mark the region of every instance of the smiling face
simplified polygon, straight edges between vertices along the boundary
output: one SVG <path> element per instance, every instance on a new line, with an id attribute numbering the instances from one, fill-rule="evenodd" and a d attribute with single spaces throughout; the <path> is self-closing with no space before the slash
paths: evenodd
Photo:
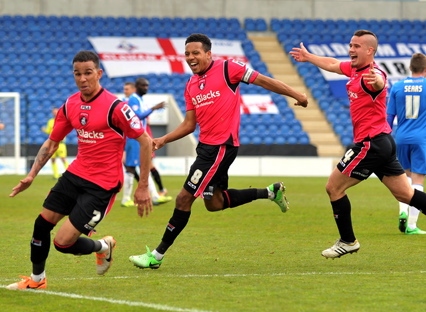
<path id="1" fill-rule="evenodd" d="M 73 63 L 73 69 L 74 79 L 76 84 L 78 88 L 81 93 L 84 100 L 89 100 L 98 93 L 101 88 L 99 81 L 102 76 L 102 69 L 96 67 L 94 61 L 78 62 L 78 61 Z"/>
<path id="2" fill-rule="evenodd" d="M 194 74 L 203 74 L 207 69 L 211 63 L 212 60 L 211 55 L 211 51 L 205 51 L 201 42 L 190 42 L 185 45 L 185 55 L 186 61 L 189 66 L 191 70 Z"/>
<path id="3" fill-rule="evenodd" d="M 366 66 L 374 61 L 374 55 L 376 51 L 377 47 L 377 41 L 375 37 L 369 34 L 364 34 L 366 35 L 358 36 L 354 35 L 351 39 L 349 46 L 349 54 L 351 61 L 351 66 L 355 68 L 361 68 Z"/>

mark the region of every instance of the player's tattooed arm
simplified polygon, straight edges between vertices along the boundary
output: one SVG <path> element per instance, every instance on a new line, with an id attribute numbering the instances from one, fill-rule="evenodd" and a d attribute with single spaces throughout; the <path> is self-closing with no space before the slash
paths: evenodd
<path id="1" fill-rule="evenodd" d="M 36 167 L 33 169 L 36 169 L 37 173 L 41 170 L 51 157 L 53 154 L 53 152 L 49 152 L 49 150 L 47 147 L 43 146 L 42 146 L 38 152 L 36 158 L 35 158 L 33 167 Z"/>
<path id="2" fill-rule="evenodd" d="M 29 173 L 29 175 L 33 177 L 34 178 L 49 160 L 59 147 L 59 142 L 56 142 L 49 139 L 47 139 L 40 148 L 35 158 L 34 163 Z"/>
<path id="3" fill-rule="evenodd" d="M 13 197 L 30 187 L 34 179 L 37 175 L 41 169 L 47 162 L 58 148 L 60 142 L 57 142 L 47 139 L 40 148 L 38 152 L 33 165 L 30 171 L 26 177 L 19 181 L 18 185 L 15 186 L 9 196 Z"/>

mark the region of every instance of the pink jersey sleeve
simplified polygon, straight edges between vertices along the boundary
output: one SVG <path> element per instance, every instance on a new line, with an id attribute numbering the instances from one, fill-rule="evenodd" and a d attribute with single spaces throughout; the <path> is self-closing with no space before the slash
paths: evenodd
<path id="1" fill-rule="evenodd" d="M 144 133 L 144 129 L 142 125 L 141 121 L 135 113 L 126 102 L 121 102 L 115 108 L 113 114 L 112 121 L 113 119 L 113 124 L 122 130 L 126 136 L 133 139 L 137 138 Z"/>
<path id="2" fill-rule="evenodd" d="M 187 83 L 186 83 L 184 95 L 186 106 L 186 111 L 192 110 L 196 109 L 195 108 L 192 101 L 191 97 L 188 90 L 188 85 L 190 81 L 189 79 Z"/>
<path id="3" fill-rule="evenodd" d="M 228 61 L 228 71 L 231 83 L 234 83 L 243 82 L 248 84 L 251 83 L 255 80 L 259 73 L 253 69 L 248 67 L 245 63 L 231 59 L 229 60 Z"/>
<path id="4" fill-rule="evenodd" d="M 340 65 L 340 69 L 344 75 L 346 75 L 348 77 L 352 76 L 351 75 L 352 70 L 351 63 L 350 61 L 345 61 L 347 62 L 341 62 Z"/>
<path id="5" fill-rule="evenodd" d="M 64 113 L 64 106 L 60 106 L 62 107 L 59 109 L 55 120 L 53 129 L 49 137 L 52 141 L 59 142 L 63 140 L 67 134 L 68 134 L 73 130 L 73 126 L 72 125 L 67 118 Z"/>

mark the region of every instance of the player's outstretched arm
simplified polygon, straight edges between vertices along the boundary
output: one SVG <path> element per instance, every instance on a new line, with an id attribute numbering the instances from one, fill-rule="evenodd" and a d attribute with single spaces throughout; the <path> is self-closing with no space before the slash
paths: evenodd
<path id="1" fill-rule="evenodd" d="M 342 73 L 340 66 L 341 61 L 331 57 L 327 57 L 319 56 L 309 52 L 305 47 L 301 41 L 300 47 L 294 47 L 289 53 L 296 61 L 301 62 L 308 62 L 327 71 L 332 72 L 339 74 L 343 74 Z"/>
<path id="2" fill-rule="evenodd" d="M 161 102 L 155 105 L 150 109 L 155 110 L 156 110 L 164 108 L 166 105 L 167 104 L 163 101 L 164 102 Z"/>
<path id="3" fill-rule="evenodd" d="M 159 138 L 155 138 L 153 141 L 153 151 L 158 150 L 166 144 L 180 139 L 191 133 L 195 131 L 196 125 L 196 118 L 194 110 L 190 110 L 186 112 L 184 121 L 180 124 L 172 131 Z"/>
<path id="4" fill-rule="evenodd" d="M 31 185 L 34 179 L 38 174 L 40 170 L 41 170 L 58 148 L 60 142 L 57 142 L 47 139 L 40 148 L 34 161 L 34 163 L 29 173 L 24 179 L 20 180 L 19 184 L 15 186 L 12 190 L 11 194 L 8 196 L 12 197 L 25 190 Z"/>
<path id="5" fill-rule="evenodd" d="M 307 95 L 296 90 L 292 87 L 279 80 L 263 75 L 259 73 L 255 80 L 254 80 L 253 84 L 263 87 L 263 88 L 276 93 L 292 97 L 297 101 L 293 104 L 297 106 L 307 107 L 308 104 Z"/>

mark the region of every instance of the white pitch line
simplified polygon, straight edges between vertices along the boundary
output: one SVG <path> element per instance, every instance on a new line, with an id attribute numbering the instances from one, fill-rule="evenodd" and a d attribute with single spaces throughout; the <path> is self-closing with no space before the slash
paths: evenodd
<path id="1" fill-rule="evenodd" d="M 69 298 L 76 299 L 83 299 L 87 300 L 107 302 L 113 304 L 125 305 L 130 306 L 146 307 L 152 309 L 163 311 L 184 312 L 210 312 L 212 311 L 193 309 L 181 308 L 158 304 L 149 303 L 137 301 L 119 300 L 102 297 L 97 297 L 80 295 L 78 294 L 59 292 L 44 290 L 33 290 L 27 289 L 29 290 L 14 290 L 17 291 L 30 292 L 35 294 L 44 295 L 51 295 Z M 0 288 L 6 288 L 6 285 L 0 285 Z"/>
<path id="2" fill-rule="evenodd" d="M 165 274 L 161 277 L 197 278 L 236 277 L 275 276 L 296 276 L 319 275 L 387 275 L 410 274 L 425 274 L 426 271 L 404 271 L 398 272 L 392 271 L 394 272 L 311 272 L 289 273 L 278 273 L 262 274 L 258 273 L 248 274 Z M 96 301 L 108 302 L 113 304 L 117 304 L 138 307 L 144 307 L 161 311 L 186 312 L 210 312 L 212 311 L 202 310 L 181 308 L 158 304 L 139 301 L 120 300 L 101 297 L 86 296 L 77 294 L 52 291 L 48 290 L 24 290 L 36 294 L 57 296 L 74 299 L 82 299 Z M 131 279 L 140 278 L 137 276 L 106 276 L 102 278 L 115 279 Z M 80 278 L 62 278 L 62 280 L 94 280 L 99 278 L 93 277 Z M 11 280 L 9 279 L 0 278 L 0 282 L 7 282 Z M 0 288 L 6 288 L 6 285 L 0 285 Z"/>
<path id="3" fill-rule="evenodd" d="M 161 276 L 164 277 L 193 278 L 214 278 L 219 277 L 223 278 L 230 277 L 254 277 L 259 276 L 263 277 L 268 276 L 285 276 L 332 275 L 384 275 L 425 274 L 426 271 L 404 271 L 398 272 L 392 271 L 394 272 L 311 272 L 289 273 L 278 273 L 262 274 L 258 273 L 248 274 L 185 274 L 181 275 L 177 274 L 166 274 Z M 114 304 L 145 307 L 162 311 L 185 312 L 210 312 L 212 311 L 173 307 L 165 305 L 155 304 L 137 301 L 118 300 L 102 297 L 85 296 L 77 294 L 51 291 L 45 290 L 24 290 L 32 293 L 48 295 L 52 295 L 76 299 L 83 299 L 97 301 L 108 302 Z M 108 276 L 102 277 L 110 279 L 129 279 L 142 278 L 143 276 Z M 92 280 L 99 279 L 95 277 L 85 278 L 78 277 L 80 278 L 63 278 L 58 280 Z M 0 282 L 7 282 L 11 279 L 0 279 Z M 0 288 L 6 288 L 6 285 L 0 285 Z"/>
<path id="4" fill-rule="evenodd" d="M 285 276 L 289 276 L 330 275 L 387 275 L 410 274 L 425 274 L 426 271 L 402 271 L 400 272 L 394 271 L 390 272 L 311 272 L 289 273 L 268 273 L 264 274 L 262 273 L 240 274 L 231 274 L 233 273 L 225 274 L 165 274 L 160 276 L 162 277 L 189 278 L 211 278 L 242 277 L 250 277 Z M 147 276 L 105 276 L 102 278 L 117 279 L 128 279 L 147 278 Z M 97 277 L 79 278 L 61 278 L 64 280 L 94 280 L 98 279 Z"/>
<path id="5" fill-rule="evenodd" d="M 388 272 L 382 271 L 384 272 L 316 272 L 280 273 L 262 273 L 240 274 L 235 274 L 231 273 L 227 274 L 164 274 L 160 276 L 163 277 L 186 278 L 215 278 L 219 277 L 221 278 L 228 277 L 254 277 L 258 276 L 262 277 L 273 276 L 292 276 L 327 275 L 387 275 L 410 274 L 425 274 L 426 271 L 396 271 Z M 130 279 L 147 278 L 147 276 L 133 276 L 103 276 L 102 279 Z M 100 277 L 81 277 L 75 278 L 71 277 L 57 278 L 56 280 L 98 280 Z M 13 281 L 16 279 L 4 278 L 0 278 L 1 283 Z"/>

